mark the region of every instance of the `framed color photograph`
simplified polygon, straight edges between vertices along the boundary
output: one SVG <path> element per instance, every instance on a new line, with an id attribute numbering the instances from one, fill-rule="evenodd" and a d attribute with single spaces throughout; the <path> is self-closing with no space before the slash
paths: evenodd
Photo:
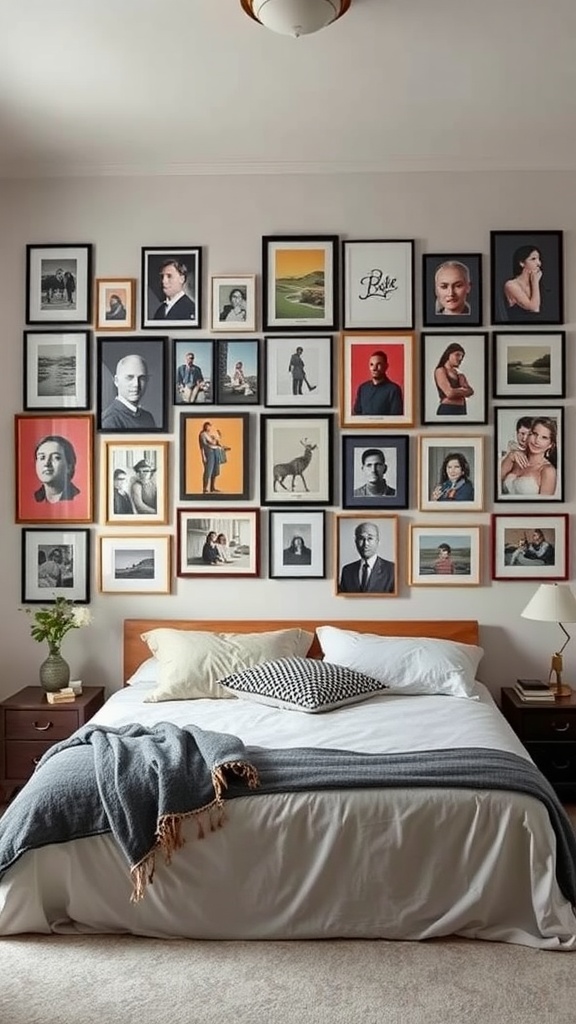
<path id="1" fill-rule="evenodd" d="M 214 341 L 210 339 L 194 340 L 190 339 L 185 340 L 173 339 L 173 403 L 177 405 L 212 405 L 214 401 Z"/>
<path id="2" fill-rule="evenodd" d="M 141 310 L 141 328 L 162 329 L 160 325 L 164 322 L 166 331 L 181 328 L 201 328 L 202 298 L 202 247 L 170 248 L 152 247 L 142 249 Z"/>
<path id="3" fill-rule="evenodd" d="M 562 324 L 564 319 L 563 252 L 563 231 L 491 231 L 492 320 L 493 324 L 544 325 Z"/>
<path id="4" fill-rule="evenodd" d="M 99 536 L 100 554 L 99 576 L 101 592 L 113 594 L 169 594 L 171 589 L 171 537 L 155 535 L 134 537 L 122 536 Z"/>
<path id="5" fill-rule="evenodd" d="M 421 415 L 423 424 L 450 425 L 486 424 L 488 412 L 487 392 L 488 370 L 488 334 L 434 334 L 422 333 L 421 338 Z"/>
<path id="6" fill-rule="evenodd" d="M 136 279 L 128 278 L 97 278 L 95 284 L 95 313 L 94 320 L 96 329 L 102 331 L 131 331 L 135 329 L 136 323 Z"/>
<path id="7" fill-rule="evenodd" d="M 336 329 L 338 305 L 338 235 L 320 236 L 264 236 L 262 257 L 263 279 L 263 325 L 265 331 L 328 331 Z"/>
<path id="8" fill-rule="evenodd" d="M 91 244 L 63 244 L 37 245 L 29 244 L 26 248 L 26 323 L 31 324 L 61 323 L 86 324 L 90 322 L 92 307 L 92 254 L 93 248 Z"/>
<path id="9" fill-rule="evenodd" d="M 412 329 L 414 325 L 414 240 L 354 240 L 342 242 L 344 293 L 344 329 L 373 330 Z"/>
<path id="10" fill-rule="evenodd" d="M 497 502 L 525 503 L 530 502 L 560 502 L 564 500 L 564 410 L 560 407 L 548 407 L 535 405 L 495 406 L 494 494 Z"/>
<path id="11" fill-rule="evenodd" d="M 419 508 L 423 511 L 434 511 L 440 514 L 470 511 L 482 511 L 484 499 L 484 437 L 456 434 L 455 435 L 434 437 L 426 435 L 419 435 Z"/>
<path id="12" fill-rule="evenodd" d="M 276 579 L 321 579 L 325 577 L 325 511 L 302 510 L 296 511 L 271 510 L 269 517 L 269 577 Z"/>
<path id="13" fill-rule="evenodd" d="M 102 467 L 103 520 L 108 525 L 129 525 L 133 527 L 144 525 L 162 525 L 168 523 L 168 484 L 169 476 L 168 457 L 169 441 L 126 442 L 104 441 Z"/>
<path id="14" fill-rule="evenodd" d="M 402 334 L 393 332 L 370 335 L 350 331 L 341 335 L 340 412 L 340 422 L 343 427 L 387 427 L 412 426 L 414 419 L 414 362 L 415 334 L 411 332 Z"/>
<path id="15" fill-rule="evenodd" d="M 261 417 L 261 505 L 300 503 L 304 505 L 330 505 L 332 496 L 332 415 L 312 414 L 308 416 L 284 416 L 275 414 Z"/>
<path id="16" fill-rule="evenodd" d="M 481 526 L 428 526 L 410 525 L 409 571 L 409 582 L 411 586 L 479 586 L 481 581 Z"/>
<path id="17" fill-rule="evenodd" d="M 97 338 L 97 429 L 103 433 L 165 432 L 167 428 L 166 380 L 168 353 L 168 342 L 166 337 L 148 338 L 134 336 L 121 339 Z"/>
<path id="18" fill-rule="evenodd" d="M 34 416 L 17 414 L 15 420 L 16 522 L 48 523 L 53 522 L 88 523 L 93 522 L 93 415 L 74 414 L 55 416 Z"/>
<path id="19" fill-rule="evenodd" d="M 260 381 L 260 343 L 258 339 L 244 340 L 216 340 L 216 394 L 218 404 L 235 405 L 259 405 Z"/>
<path id="20" fill-rule="evenodd" d="M 21 599 L 24 604 L 40 603 L 51 604 L 58 598 L 64 598 L 77 604 L 88 604 L 90 599 L 90 531 L 86 529 L 49 529 L 31 528 L 22 530 L 22 586 Z"/>
<path id="21" fill-rule="evenodd" d="M 409 504 L 409 435 L 379 434 L 343 435 L 342 440 L 342 508 L 405 509 Z"/>
<path id="22" fill-rule="evenodd" d="M 90 341 L 90 331 L 24 331 L 23 340 L 24 361 L 23 370 L 24 393 L 23 398 L 23 408 L 28 411 L 37 410 L 86 410 L 91 406 L 90 387 L 91 374 Z"/>
<path id="23" fill-rule="evenodd" d="M 254 332 L 256 328 L 256 275 L 221 275 L 211 277 L 211 329 L 215 332 Z"/>
<path id="24" fill-rule="evenodd" d="M 196 510 L 177 509 L 178 540 L 177 575 L 181 577 L 196 576 L 229 577 L 257 577 L 259 573 L 259 509 L 232 509 L 202 510 L 201 518 Z"/>
<path id="25" fill-rule="evenodd" d="M 354 597 L 392 597 L 398 595 L 398 517 L 375 514 L 360 517 L 349 514 L 337 514 L 336 518 L 336 576 L 335 580 L 336 594 Z"/>
<path id="26" fill-rule="evenodd" d="M 479 327 L 482 323 L 483 300 L 482 295 L 482 255 L 478 253 L 459 254 L 424 254 L 422 267 L 423 273 L 423 323 L 425 327 L 439 327 L 443 329 L 466 327 Z"/>
<path id="27" fill-rule="evenodd" d="M 569 518 L 568 514 L 544 515 L 531 513 L 522 515 L 493 514 L 491 523 L 492 545 L 492 576 L 493 580 L 548 581 L 559 581 L 569 579 Z"/>
<path id="28" fill-rule="evenodd" d="M 332 336 L 278 336 L 264 338 L 265 368 L 265 405 L 269 407 L 279 406 L 295 408 L 318 407 L 332 407 Z"/>
<path id="29" fill-rule="evenodd" d="M 180 417 L 180 500 L 228 501 L 235 499 L 247 500 L 249 496 L 249 413 L 219 413 L 209 417 L 204 413 L 182 413 Z"/>
<path id="30" fill-rule="evenodd" d="M 566 335 L 564 331 L 533 332 L 494 332 L 493 337 L 493 394 L 495 398 L 526 398 L 537 401 L 547 398 L 564 398 L 566 393 L 565 370 Z"/>

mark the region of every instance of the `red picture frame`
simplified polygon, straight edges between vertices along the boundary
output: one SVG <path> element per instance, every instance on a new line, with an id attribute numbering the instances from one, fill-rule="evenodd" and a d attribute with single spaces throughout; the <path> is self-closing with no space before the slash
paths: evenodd
<path id="1" fill-rule="evenodd" d="M 30 416 L 17 414 L 15 418 L 15 474 L 16 511 L 15 518 L 17 523 L 91 523 L 94 517 L 93 454 L 94 420 L 93 415 Z"/>

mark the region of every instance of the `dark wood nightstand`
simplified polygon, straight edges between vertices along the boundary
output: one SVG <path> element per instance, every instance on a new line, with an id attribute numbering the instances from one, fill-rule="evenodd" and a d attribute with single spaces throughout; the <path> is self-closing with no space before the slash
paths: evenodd
<path id="1" fill-rule="evenodd" d="M 3 799 L 7 800 L 12 792 L 24 784 L 30 777 L 41 755 L 55 743 L 68 737 L 78 728 L 86 723 L 104 703 L 105 691 L 103 687 L 85 687 L 82 694 L 76 697 L 74 702 L 59 704 L 49 704 L 42 688 L 38 686 L 29 686 L 0 702 L 0 790 L 4 789 Z"/>
<path id="2" fill-rule="evenodd" d="M 501 692 L 501 706 L 502 712 L 542 772 L 562 798 L 576 795 L 576 693 L 572 692 L 571 696 L 557 701 L 553 704 L 524 703 L 513 688 L 503 688 Z"/>

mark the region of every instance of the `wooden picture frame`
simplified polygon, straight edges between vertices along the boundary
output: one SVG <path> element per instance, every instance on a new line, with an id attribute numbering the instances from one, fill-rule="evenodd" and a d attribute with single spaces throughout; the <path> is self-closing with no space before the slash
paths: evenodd
<path id="1" fill-rule="evenodd" d="M 288 504 L 301 504 L 309 506 L 330 505 L 332 501 L 333 463 L 333 423 L 331 415 L 317 414 L 302 416 L 273 414 L 261 416 L 261 505 Z"/>
<path id="2" fill-rule="evenodd" d="M 337 328 L 338 302 L 338 235 L 320 235 L 316 236 L 263 236 L 262 243 L 263 310 L 263 331 L 331 331 Z"/>
<path id="3" fill-rule="evenodd" d="M 92 308 L 92 274 L 93 246 L 89 244 L 53 244 L 45 245 L 27 244 L 26 249 L 26 324 L 90 324 Z"/>
<path id="4" fill-rule="evenodd" d="M 141 308 L 141 328 L 154 330 L 199 329 L 202 324 L 202 248 L 198 247 L 142 247 Z"/>
<path id="5" fill-rule="evenodd" d="M 215 374 L 216 398 L 218 404 L 227 405 L 258 405 L 260 400 L 260 339 L 216 340 L 215 359 L 216 370 Z"/>
<path id="6" fill-rule="evenodd" d="M 91 332 L 87 330 L 76 331 L 72 330 L 54 331 L 26 330 L 23 334 L 23 407 L 25 411 L 55 411 L 88 410 L 91 405 Z"/>
<path id="7" fill-rule="evenodd" d="M 154 534 L 133 536 L 121 535 L 100 535 L 99 540 L 99 588 L 102 593 L 115 594 L 131 594 L 148 595 L 169 594 L 171 590 L 172 575 L 171 560 L 171 536 Z"/>
<path id="8" fill-rule="evenodd" d="M 394 597 L 398 595 L 399 584 L 398 549 L 398 516 L 370 512 L 367 516 L 338 513 L 335 518 L 335 567 L 336 571 L 335 584 L 337 596 L 372 598 Z M 362 567 L 365 560 L 370 563 L 364 590 Z"/>
<path id="9" fill-rule="evenodd" d="M 88 414 L 49 415 L 39 416 L 16 414 L 15 419 L 16 523 L 89 523 L 93 521 L 93 416 Z"/>
<path id="10" fill-rule="evenodd" d="M 409 507 L 409 435 L 373 434 L 342 436 L 342 508 L 347 509 L 405 509 Z"/>
<path id="11" fill-rule="evenodd" d="M 340 426 L 357 428 L 412 426 L 414 421 L 414 368 L 415 332 L 384 332 L 372 335 L 361 332 L 346 332 L 341 335 L 340 360 Z"/>
<path id="12" fill-rule="evenodd" d="M 90 600 L 90 531 L 86 529 L 45 529 L 34 527 L 22 529 L 22 547 L 21 600 L 23 604 L 54 604 L 58 598 L 64 598 L 77 604 L 88 604 Z"/>
<path id="13" fill-rule="evenodd" d="M 249 413 L 219 413 L 212 414 L 182 412 L 180 418 L 180 500 L 211 501 L 247 500 L 249 496 L 250 452 Z"/>
<path id="14" fill-rule="evenodd" d="M 566 394 L 566 331 L 513 332 L 493 332 L 493 398 L 540 400 L 550 398 L 564 398 Z"/>
<path id="15" fill-rule="evenodd" d="M 231 332 L 236 333 L 256 331 L 256 274 L 246 275 L 217 275 L 211 277 L 211 330 L 218 333 Z"/>
<path id="16" fill-rule="evenodd" d="M 487 424 L 488 415 L 488 333 L 448 334 L 422 333 L 420 366 L 421 378 L 421 422 L 426 425 L 430 424 L 446 427 Z"/>
<path id="17" fill-rule="evenodd" d="M 174 405 L 185 406 L 193 405 L 198 406 L 213 405 L 215 401 L 215 360 L 214 355 L 215 343 L 213 339 L 173 339 L 173 396 L 172 400 Z"/>
<path id="18" fill-rule="evenodd" d="M 562 502 L 564 498 L 564 407 L 551 407 L 527 404 L 514 406 L 496 406 L 494 412 L 494 494 L 496 502 L 520 503 L 535 502 L 541 503 Z"/>
<path id="19" fill-rule="evenodd" d="M 443 254 L 424 254 L 422 258 L 423 316 L 423 327 L 439 327 L 444 329 L 481 326 L 483 319 L 482 253 L 467 253 L 459 254 L 445 253 Z"/>
<path id="20" fill-rule="evenodd" d="M 168 521 L 169 493 L 169 442 L 150 440 L 103 441 L 101 491 L 103 503 L 102 518 L 105 524 L 138 527 L 142 525 L 165 525 Z"/>
<path id="21" fill-rule="evenodd" d="M 555 325 L 564 323 L 563 238 L 563 231 L 506 231 L 490 232 L 491 256 L 491 315 L 493 324 L 544 325 Z"/>
<path id="22" fill-rule="evenodd" d="M 521 515 L 507 514 L 491 514 L 491 559 L 492 579 L 502 581 L 561 581 L 569 579 L 569 514 L 545 515 L 538 513 L 526 513 Z"/>
<path id="23" fill-rule="evenodd" d="M 418 439 L 419 445 L 419 509 L 423 511 L 434 511 L 440 514 L 482 511 L 484 500 L 484 438 L 480 436 L 456 434 L 439 436 L 420 435 Z"/>
<path id="24" fill-rule="evenodd" d="M 299 509 L 298 511 L 270 510 L 269 517 L 269 575 L 271 579 L 325 579 L 325 555 L 326 551 L 325 522 L 326 514 L 324 510 Z"/>
<path id="25" fill-rule="evenodd" d="M 412 329 L 414 325 L 414 240 L 374 240 L 346 240 L 342 242 L 343 265 L 343 278 L 344 330 L 391 330 Z"/>
<path id="26" fill-rule="evenodd" d="M 135 329 L 136 323 L 136 279 L 132 278 L 114 277 L 110 278 L 97 278 L 95 282 L 95 304 L 94 321 L 96 330 L 103 331 L 131 331 Z"/>
<path id="27" fill-rule="evenodd" d="M 409 562 L 409 584 L 413 586 L 466 587 L 481 585 L 481 527 L 477 525 L 467 526 L 426 526 L 410 524 Z"/>
<path id="28" fill-rule="evenodd" d="M 215 577 L 234 578 L 259 576 L 259 529 L 260 509 L 240 508 L 219 508 L 215 509 L 202 509 L 201 517 L 197 510 L 177 509 L 177 536 L 178 540 L 177 573 L 178 577 Z"/>
<path id="29" fill-rule="evenodd" d="M 167 432 L 168 418 L 166 395 L 168 350 L 166 337 L 151 337 L 133 336 L 129 338 L 97 338 L 97 428 L 100 433 L 142 433 Z"/>
<path id="30" fill-rule="evenodd" d="M 333 403 L 333 390 L 332 335 L 318 336 L 272 336 L 264 338 L 264 370 L 265 384 L 264 403 L 266 407 L 315 408 L 330 408 Z"/>

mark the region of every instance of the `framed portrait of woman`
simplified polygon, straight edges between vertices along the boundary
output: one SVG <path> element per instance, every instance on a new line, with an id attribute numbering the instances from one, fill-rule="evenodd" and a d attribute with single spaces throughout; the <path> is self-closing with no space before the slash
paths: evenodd
<path id="1" fill-rule="evenodd" d="M 484 499 L 484 437 L 460 434 L 437 436 L 420 435 L 418 439 L 419 445 L 419 508 L 423 511 L 433 511 L 440 514 L 473 511 L 482 511 Z"/>
<path id="2" fill-rule="evenodd" d="M 53 522 L 88 523 L 93 521 L 93 415 L 71 414 L 56 416 L 34 416 L 17 414 L 15 420 L 16 522 L 48 523 Z"/>
<path id="3" fill-rule="evenodd" d="M 211 277 L 211 302 L 212 330 L 219 333 L 228 332 L 240 333 L 245 332 L 252 332 L 256 330 L 256 275 L 221 275 Z"/>
<path id="4" fill-rule="evenodd" d="M 177 509 L 177 576 L 182 577 L 255 577 L 259 576 L 260 555 L 259 550 L 260 509 L 203 509 L 200 517 L 195 510 Z"/>
<path id="5" fill-rule="evenodd" d="M 325 577 L 325 512 L 321 510 L 301 510 L 295 511 L 271 510 L 269 517 L 269 577 L 275 579 L 321 579 Z"/>
<path id="6" fill-rule="evenodd" d="M 493 324 L 544 325 L 562 324 L 564 320 L 563 231 L 491 231 L 491 280 L 492 320 Z"/>
<path id="7" fill-rule="evenodd" d="M 259 405 L 260 383 L 260 344 L 258 339 L 216 340 L 216 399 L 218 404 L 227 405 Z"/>
<path id="8" fill-rule="evenodd" d="M 487 419 L 488 341 L 487 333 L 453 334 L 449 335 L 422 333 L 421 338 L 421 412 L 423 424 L 452 425 L 485 424 Z"/>
<path id="9" fill-rule="evenodd" d="M 560 581 L 568 579 L 569 525 L 569 514 L 549 515 L 532 513 L 520 515 L 493 514 L 491 518 L 492 579 L 504 581 Z"/>
<path id="10" fill-rule="evenodd" d="M 467 327 L 479 327 L 482 323 L 482 255 L 478 253 L 452 254 L 424 254 L 422 266 L 423 276 L 423 323 L 425 327 L 439 327 L 443 329 Z"/>
<path id="11" fill-rule="evenodd" d="M 249 496 L 249 413 L 220 413 L 208 416 L 204 413 L 182 413 L 180 419 L 180 500 L 226 501 L 237 499 L 247 500 Z"/>
<path id="12" fill-rule="evenodd" d="M 564 500 L 564 410 L 560 407 L 518 405 L 495 407 L 494 495 L 497 502 L 525 503 L 532 502 L 560 502 Z"/>

